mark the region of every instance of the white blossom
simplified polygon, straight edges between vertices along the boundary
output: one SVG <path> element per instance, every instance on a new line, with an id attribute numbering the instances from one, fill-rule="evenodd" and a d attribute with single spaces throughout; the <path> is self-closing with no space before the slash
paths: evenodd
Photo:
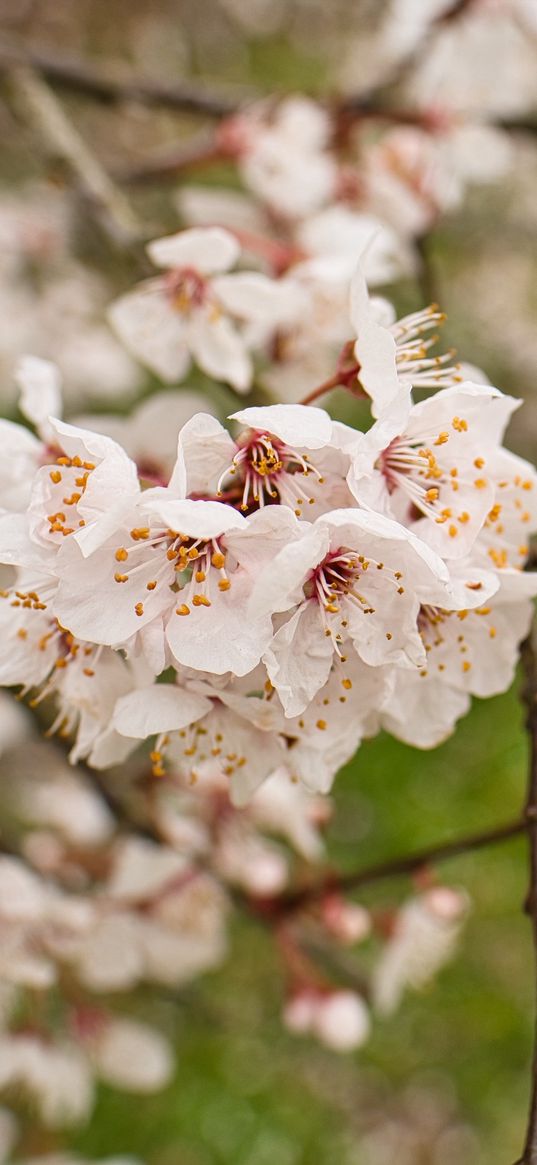
<path id="1" fill-rule="evenodd" d="M 215 228 L 193 228 L 153 242 L 148 247 L 149 256 L 156 266 L 164 268 L 167 274 L 147 281 L 115 302 L 110 310 L 110 319 L 118 333 L 134 354 L 165 380 L 171 382 L 184 379 L 193 358 L 208 375 L 228 382 L 241 392 L 249 390 L 252 377 L 252 362 L 241 328 L 250 322 L 261 321 L 275 327 L 295 305 L 286 287 L 256 272 L 226 274 L 239 258 L 240 245 L 228 231 Z"/>

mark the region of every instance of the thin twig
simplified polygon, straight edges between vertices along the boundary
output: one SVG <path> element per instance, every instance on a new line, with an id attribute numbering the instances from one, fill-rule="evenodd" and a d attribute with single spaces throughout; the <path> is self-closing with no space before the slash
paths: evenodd
<path id="1" fill-rule="evenodd" d="M 93 206 L 106 233 L 116 244 L 129 245 L 139 240 L 143 235 L 142 227 L 124 195 L 116 186 L 68 118 L 61 104 L 45 81 L 33 70 L 25 66 L 15 66 L 9 71 L 8 78 L 10 87 L 17 109 L 35 132 L 37 142 L 47 155 L 63 161 L 69 168 L 89 203 Z"/>
<path id="2" fill-rule="evenodd" d="M 529 824 L 523 817 L 512 822 L 486 831 L 471 834 L 455 839 L 430 846 L 414 853 L 371 865 L 345 875 L 330 874 L 311 885 L 283 896 L 276 907 L 283 913 L 294 913 L 334 891 L 347 892 L 381 881 L 405 874 L 411 874 L 427 866 L 448 860 L 496 844 L 502 843 L 526 832 Z"/>
<path id="3" fill-rule="evenodd" d="M 537 961 L 537 620 L 535 620 L 532 629 L 522 649 L 522 660 L 525 679 L 523 697 L 527 710 L 527 727 L 530 751 L 526 808 L 530 855 L 530 883 L 525 908 L 531 920 L 535 955 Z M 530 1107 L 525 1144 L 519 1165 L 537 1165 L 537 1014 L 536 1012 Z"/>
<path id="4" fill-rule="evenodd" d="M 136 101 L 148 105 L 172 108 L 180 111 L 218 118 L 230 115 L 237 109 L 239 102 L 238 98 L 209 91 L 202 85 L 189 81 L 171 84 L 148 78 L 140 78 L 126 75 L 118 66 L 95 64 L 80 59 L 60 56 L 45 48 L 10 37 L 2 37 L 0 41 L 0 70 L 10 70 L 19 64 L 31 67 L 54 84 L 106 103 Z M 242 95 L 240 104 L 246 99 L 250 95 Z"/>

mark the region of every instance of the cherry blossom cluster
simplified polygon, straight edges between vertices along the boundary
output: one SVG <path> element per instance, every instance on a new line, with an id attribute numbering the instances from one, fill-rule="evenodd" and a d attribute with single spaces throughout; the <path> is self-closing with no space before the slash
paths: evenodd
<path id="1" fill-rule="evenodd" d="M 464 367 L 430 351 L 441 315 L 435 307 L 390 323 L 389 304 L 370 298 L 361 271 L 353 277 L 347 332 L 342 380 L 370 400 L 375 422 L 364 432 L 339 422 L 314 404 L 281 404 L 240 408 L 229 417 L 230 430 L 211 414 L 196 412 L 176 433 L 176 459 L 169 472 L 155 447 L 141 468 L 112 436 L 61 421 L 57 370 L 30 358 L 19 369 L 23 408 L 35 421 L 39 433 L 3 421 L 4 515 L 0 519 L 0 560 L 18 570 L 15 584 L 3 592 L 0 611 L 4 634 L 0 681 L 29 693 L 34 707 L 50 695 L 57 701 L 53 730 L 72 738 L 71 758 L 102 769 L 124 761 L 142 741 L 149 741 L 154 775 L 177 774 L 191 782 L 215 771 L 229 781 L 233 801 L 242 805 L 273 772 L 323 793 L 363 739 L 383 727 L 421 748 L 437 745 L 466 711 L 472 695 L 489 696 L 509 686 L 530 615 L 536 577 L 523 571 L 537 517 L 535 470 L 500 444 L 517 401 L 466 377 Z M 206 269 L 227 263 L 236 243 L 225 230 L 194 228 L 152 245 L 151 252 L 174 263 L 172 300 L 159 284 L 153 299 L 176 327 L 175 346 L 211 363 L 246 360 L 239 334 L 225 314 L 224 303 L 250 301 L 273 329 L 280 284 L 249 272 L 209 278 Z M 436 387 L 434 394 L 414 404 L 411 389 Z M 154 320 L 152 342 L 161 334 Z"/>

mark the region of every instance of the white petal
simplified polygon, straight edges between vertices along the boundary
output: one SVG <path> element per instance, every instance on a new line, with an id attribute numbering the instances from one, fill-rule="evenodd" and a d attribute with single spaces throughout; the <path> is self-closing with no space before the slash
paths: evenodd
<path id="1" fill-rule="evenodd" d="M 197 413 L 183 427 L 179 433 L 177 459 L 169 484 L 169 490 L 177 497 L 183 498 L 191 494 L 210 492 L 212 483 L 215 487 L 221 475 L 230 464 L 236 451 L 236 446 L 229 434 L 217 419 L 206 413 Z"/>
<path id="2" fill-rule="evenodd" d="M 152 242 L 147 246 L 147 251 L 153 263 L 157 266 L 167 268 L 191 267 L 202 274 L 225 271 L 235 264 L 240 254 L 240 245 L 232 234 L 222 228 L 210 227 L 188 229 Z"/>
<path id="3" fill-rule="evenodd" d="M 188 340 L 193 355 L 200 367 L 211 376 L 230 383 L 240 392 L 246 392 L 251 385 L 252 373 L 252 365 L 243 340 L 228 318 L 221 316 L 213 317 L 210 309 L 206 312 L 199 311 L 191 315 L 188 328 Z"/>
<path id="4" fill-rule="evenodd" d="M 261 432 L 273 434 L 292 447 L 311 449 L 321 448 L 330 442 L 332 433 L 332 422 L 330 416 L 323 409 L 295 404 L 277 404 L 271 406 L 247 408 L 232 414 L 230 418 Z"/>
<path id="5" fill-rule="evenodd" d="M 108 316 L 111 323 L 120 339 L 137 358 L 155 372 L 163 380 L 171 383 L 182 380 L 191 365 L 185 330 L 185 318 L 169 301 L 153 281 L 149 281 L 114 302 L 109 309 Z"/>
<path id="6" fill-rule="evenodd" d="M 242 320 L 260 322 L 272 327 L 281 324 L 289 325 L 306 306 L 306 301 L 301 289 L 290 281 L 278 281 L 256 272 L 241 272 L 215 278 L 212 285 L 218 300 L 228 312 Z"/>
<path id="7" fill-rule="evenodd" d="M 327 680 L 330 673 L 334 652 L 332 639 L 325 636 L 317 602 L 303 604 L 275 635 L 270 648 L 266 653 L 264 659 L 270 679 L 276 689 L 288 717 L 298 716 L 304 710 Z"/>
<path id="8" fill-rule="evenodd" d="M 262 613 L 254 617 L 248 614 L 247 604 L 251 591 L 251 581 L 245 572 L 236 571 L 230 578 L 231 585 L 228 591 L 223 592 L 216 588 L 211 589 L 210 607 L 192 606 L 188 615 L 179 617 L 173 609 L 166 628 L 166 638 L 175 660 L 184 666 L 220 675 L 231 672 L 238 676 L 246 675 L 257 665 L 271 638 L 272 628 L 269 613 Z"/>
<path id="9" fill-rule="evenodd" d="M 158 684 L 148 688 L 139 689 L 119 699 L 115 707 L 112 722 L 117 731 L 126 736 L 142 739 L 165 732 L 177 730 L 188 726 L 210 711 L 212 706 L 209 700 L 202 696 L 188 692 L 171 684 Z"/>
<path id="10" fill-rule="evenodd" d="M 24 416 L 33 423 L 43 440 L 50 441 L 50 429 L 47 422 L 49 416 L 60 417 L 62 412 L 61 377 L 56 365 L 48 361 L 32 356 L 24 356 L 17 363 L 14 374 L 15 382 L 20 391 L 19 407 Z"/>
<path id="11" fill-rule="evenodd" d="M 141 512 L 161 520 L 170 529 L 192 537 L 211 539 L 223 534 L 228 530 L 247 528 L 247 522 L 244 516 L 229 506 L 217 501 L 193 500 L 176 500 L 167 496 L 149 496 L 153 491 L 148 491 L 143 497 L 140 507 Z"/>

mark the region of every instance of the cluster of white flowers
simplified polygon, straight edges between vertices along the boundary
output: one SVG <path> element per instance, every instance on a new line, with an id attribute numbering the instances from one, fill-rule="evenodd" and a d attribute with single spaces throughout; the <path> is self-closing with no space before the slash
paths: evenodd
<path id="1" fill-rule="evenodd" d="M 231 415 L 232 433 L 210 414 L 198 412 L 180 427 L 171 475 L 153 449 L 153 471 L 140 467 L 112 437 L 60 421 L 57 372 L 39 360 L 26 360 L 19 370 L 23 408 L 35 419 L 39 436 L 6 421 L 0 436 L 8 479 L 1 495 L 0 560 L 16 568 L 16 579 L 2 594 L 0 617 L 4 634 L 0 681 L 32 694 L 33 705 L 53 694 L 58 708 L 53 728 L 73 738 L 71 757 L 101 769 L 125 761 L 139 741 L 150 740 L 153 772 L 194 782 L 212 773 L 229 780 L 233 802 L 243 805 L 266 778 L 277 772 L 324 793 L 362 739 L 385 727 L 402 739 L 425 748 L 439 744 L 468 707 L 470 695 L 491 696 L 510 685 L 520 643 L 529 625 L 536 577 L 524 572 L 529 536 L 537 526 L 537 477 L 532 467 L 502 446 L 503 431 L 518 402 L 488 385 L 464 380 L 464 369 L 431 354 L 431 332 L 442 318 L 434 307 L 389 324 L 389 304 L 370 299 L 360 270 L 353 278 L 348 335 L 355 331 L 353 382 L 370 399 L 375 421 L 365 433 L 335 421 L 319 407 L 296 403 L 246 407 Z M 235 241 L 223 230 L 196 228 L 151 247 L 188 264 L 173 268 L 173 300 L 159 289 L 163 308 L 178 330 L 174 351 L 180 352 L 185 327 L 201 346 L 199 359 L 232 350 L 240 364 L 238 336 L 223 328 L 222 281 L 233 296 L 265 299 L 269 327 L 278 291 L 259 275 L 218 276 L 207 290 L 206 269 Z M 436 386 L 429 398 L 413 404 L 412 387 Z M 151 342 L 158 345 L 159 329 L 154 322 Z"/>

